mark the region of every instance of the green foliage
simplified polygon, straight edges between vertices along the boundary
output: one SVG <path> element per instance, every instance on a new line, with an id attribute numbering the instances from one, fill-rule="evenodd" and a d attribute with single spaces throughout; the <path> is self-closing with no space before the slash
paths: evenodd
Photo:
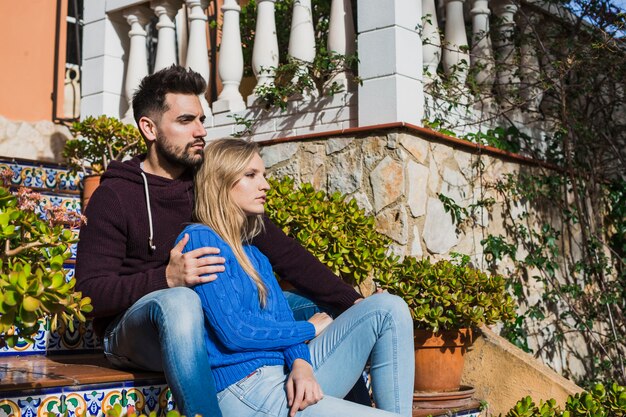
<path id="1" fill-rule="evenodd" d="M 145 152 L 146 148 L 142 138 L 137 128 L 130 124 L 126 124 L 115 118 L 102 115 L 97 118 L 90 116 L 79 122 L 74 122 L 70 129 L 75 138 L 67 141 L 64 148 L 63 155 L 70 167 L 76 171 L 81 170 L 85 172 L 88 166 L 94 174 L 100 174 L 105 171 L 110 161 L 116 160 L 120 161 L 127 156 Z"/>
<path id="2" fill-rule="evenodd" d="M 124 412 L 124 408 L 121 404 L 117 403 L 113 405 L 113 407 L 106 412 L 106 417 L 157 417 L 157 413 L 154 411 L 150 412 L 147 416 L 143 413 L 139 414 L 133 408 L 126 412 Z M 186 417 L 175 410 L 169 410 L 165 415 L 165 417 Z M 198 413 L 195 417 L 201 417 Z"/>
<path id="3" fill-rule="evenodd" d="M 557 405 L 555 400 L 551 399 L 545 402 L 541 401 L 538 405 L 528 396 L 518 401 L 515 405 L 504 417 L 620 417 L 626 415 L 626 387 L 613 383 L 608 389 L 602 384 L 596 384 L 590 391 L 568 396 L 564 409 Z"/>
<path id="4" fill-rule="evenodd" d="M 17 195 L 12 194 L 6 187 L 0 187 L 0 267 L 0 345 L 14 346 L 19 336 L 32 343 L 31 336 L 38 331 L 40 318 L 50 317 L 52 330 L 56 329 L 60 321 L 64 326 L 73 329 L 72 316 L 84 321 L 84 313 L 91 311 L 90 298 L 82 298 L 80 293 L 74 291 L 74 279 L 66 283 L 63 265 L 70 255 L 69 245 L 76 241 L 74 234 L 67 226 L 75 226 L 82 220 L 71 213 L 63 213 L 61 209 L 48 209 L 44 219 L 35 210 L 39 196 L 26 189 L 20 189 Z"/>
<path id="5" fill-rule="evenodd" d="M 452 260 L 441 260 L 433 264 L 428 258 L 420 260 L 409 257 L 405 258 L 394 270 L 391 276 L 384 277 L 377 279 L 382 288 L 403 298 L 408 303 L 416 328 L 430 329 L 434 331 L 464 328 L 475 328 L 484 324 L 489 325 L 502 321 L 512 321 L 515 317 L 515 304 L 505 288 L 505 281 L 502 276 L 488 274 L 471 267 L 468 256 L 458 256 Z"/>
<path id="6" fill-rule="evenodd" d="M 286 234 L 295 238 L 306 248 L 335 273 L 351 284 L 360 284 L 368 277 L 388 277 L 396 259 L 386 254 L 391 240 L 384 235 L 376 231 L 375 220 L 372 216 L 367 216 L 354 200 L 346 202 L 344 196 L 337 192 L 329 195 L 322 191 L 316 191 L 311 184 L 304 184 L 296 188 L 292 179 L 286 178 L 279 181 L 272 179 L 266 207 L 268 215 Z"/>

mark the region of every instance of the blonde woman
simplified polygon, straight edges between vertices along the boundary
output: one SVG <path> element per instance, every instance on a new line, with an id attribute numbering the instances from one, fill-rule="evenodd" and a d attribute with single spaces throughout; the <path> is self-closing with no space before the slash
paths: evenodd
<path id="1" fill-rule="evenodd" d="M 413 346 L 412 323 L 407 306 L 400 298 L 387 294 L 378 294 L 364 299 L 333 320 L 325 314 L 316 314 L 308 321 L 295 321 L 266 257 L 248 242 L 262 230 L 266 193 L 270 187 L 265 178 L 265 167 L 254 143 L 236 139 L 221 139 L 206 146 L 204 161 L 196 176 L 195 185 L 195 224 L 187 226 L 178 239 L 189 236 L 185 251 L 207 246 L 220 248 L 220 256 L 225 258 L 225 272 L 219 273 L 217 280 L 194 287 L 203 305 L 207 330 L 206 344 L 218 393 L 219 405 L 224 417 L 269 416 L 328 416 L 365 417 L 402 415 L 411 416 L 413 374 Z M 369 359 L 376 409 L 342 400 L 360 376 Z"/>

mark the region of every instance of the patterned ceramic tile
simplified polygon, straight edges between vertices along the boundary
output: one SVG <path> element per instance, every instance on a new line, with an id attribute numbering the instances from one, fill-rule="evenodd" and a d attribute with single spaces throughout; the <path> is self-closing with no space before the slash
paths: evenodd
<path id="1" fill-rule="evenodd" d="M 131 380 L 114 384 L 81 386 L 75 387 L 64 387 L 42 390 L 37 390 L 21 393 L 9 394 L 8 398 L 0 399 L 0 417 L 48 417 L 52 416 L 61 417 L 102 417 L 118 403 L 122 406 L 123 414 L 131 410 L 147 414 L 153 411 L 160 417 L 164 416 L 166 412 L 176 408 L 168 388 L 165 384 L 155 385 L 135 386 Z"/>

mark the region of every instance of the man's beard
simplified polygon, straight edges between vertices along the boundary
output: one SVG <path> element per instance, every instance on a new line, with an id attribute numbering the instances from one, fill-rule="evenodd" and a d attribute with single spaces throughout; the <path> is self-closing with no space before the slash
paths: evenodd
<path id="1" fill-rule="evenodd" d="M 189 143 L 185 147 L 182 152 L 180 151 L 167 141 L 166 137 L 158 135 L 155 143 L 158 154 L 164 157 L 170 164 L 182 166 L 188 168 L 196 169 L 203 163 L 203 153 L 191 153 L 189 148 L 199 143 L 206 143 L 202 139 Z"/>

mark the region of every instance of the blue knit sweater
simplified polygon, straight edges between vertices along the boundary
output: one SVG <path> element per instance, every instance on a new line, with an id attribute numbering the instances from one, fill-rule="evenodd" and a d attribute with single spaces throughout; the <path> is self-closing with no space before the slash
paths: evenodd
<path id="1" fill-rule="evenodd" d="M 207 329 L 206 346 L 218 392 L 245 377 L 260 367 L 268 365 L 287 365 L 290 369 L 295 359 L 303 359 L 310 363 L 310 355 L 308 347 L 304 342 L 315 337 L 315 328 L 311 323 L 304 321 L 295 321 L 287 302 L 275 278 L 269 260 L 253 245 L 244 245 L 244 250 L 266 286 L 268 295 L 265 307 L 261 308 L 259 303 L 257 286 L 239 264 L 230 247 L 209 227 L 199 224 L 194 224 L 186 227 L 177 239 L 176 243 L 187 233 L 191 237 L 184 248 L 184 252 L 207 246 L 220 248 L 220 256 L 225 258 L 225 271 L 217 274 L 218 278 L 212 282 L 199 285 L 194 288 L 201 300 Z"/>

